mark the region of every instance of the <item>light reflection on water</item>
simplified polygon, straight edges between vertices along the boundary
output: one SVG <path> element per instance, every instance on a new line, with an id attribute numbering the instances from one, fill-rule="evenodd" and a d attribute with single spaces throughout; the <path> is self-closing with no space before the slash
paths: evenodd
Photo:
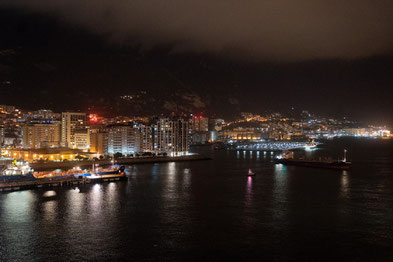
<path id="1" fill-rule="evenodd" d="M 171 162 L 167 164 L 167 175 L 168 183 L 170 186 L 174 186 L 173 185 L 175 181 L 176 171 L 176 164 L 175 162 Z"/>
<path id="2" fill-rule="evenodd" d="M 51 223 L 55 222 L 57 215 L 57 210 L 58 212 L 57 206 L 58 204 L 56 200 L 48 200 L 50 201 L 45 201 L 43 204 L 42 213 L 43 211 L 43 218 L 44 218 L 46 222 Z"/>
<path id="3" fill-rule="evenodd" d="M 287 167 L 281 164 L 278 164 L 274 165 L 274 175 L 273 198 L 275 205 L 279 206 L 281 208 L 278 208 L 276 212 L 274 212 L 275 219 L 280 220 L 285 220 L 285 217 L 287 214 L 288 209 L 287 204 L 287 198 L 288 192 L 287 194 L 288 186 L 288 176 Z"/>
<path id="4" fill-rule="evenodd" d="M 252 188 L 253 178 L 249 176 L 247 178 L 246 195 L 246 206 L 249 206 L 251 204 L 252 198 Z"/>
<path id="5" fill-rule="evenodd" d="M 166 181 L 164 189 L 162 196 L 163 200 L 168 203 L 172 203 L 178 197 L 177 194 L 177 183 L 179 182 L 177 179 L 177 175 L 176 164 L 175 162 L 171 162 L 166 164 L 166 170 L 165 174 L 160 173 L 160 176 L 164 176 L 166 180 Z"/>
<path id="6" fill-rule="evenodd" d="M 110 202 L 115 202 L 116 197 L 116 193 L 117 183 L 115 182 L 110 182 L 107 187 L 107 193 L 109 197 Z"/>
<path id="7" fill-rule="evenodd" d="M 349 176 L 348 171 L 344 170 L 342 171 L 341 180 L 341 191 L 344 197 L 346 197 L 348 196 L 349 186 Z"/>
<path id="8" fill-rule="evenodd" d="M 317 261 L 306 257 L 311 253 L 326 254 L 326 245 L 333 243 L 337 258 L 330 261 L 337 261 L 339 257 L 373 258 L 367 256 L 367 249 L 371 244 L 378 252 L 378 257 L 387 258 L 391 253 L 390 241 L 393 237 L 393 231 L 388 211 L 393 200 L 393 186 L 390 173 L 378 171 L 391 169 L 391 161 L 373 162 L 373 157 L 367 156 L 363 165 L 356 161 L 351 171 L 324 170 L 276 165 L 271 162 L 270 152 L 237 153 L 215 150 L 215 161 L 180 162 L 127 166 L 129 181 L 84 186 L 76 190 L 69 188 L 58 188 L 53 191 L 39 190 L 0 194 L 0 261 L 19 260 L 55 261 L 61 258 L 77 260 L 106 260 L 121 261 L 132 258 L 136 260 L 172 260 L 185 261 L 194 259 L 201 261 L 212 255 L 218 260 L 234 258 L 253 260 L 263 257 L 267 260 L 284 260 Z M 255 178 L 245 176 L 249 167 L 258 174 Z M 386 158 L 393 160 L 387 152 L 376 151 Z M 360 236 L 353 242 L 353 235 Z M 358 250 L 354 256 L 353 249 Z"/>
<path id="9" fill-rule="evenodd" d="M 16 192 L 0 195 L 0 261 L 5 261 L 12 260 L 16 251 L 23 258 L 27 259 L 29 255 L 34 253 L 33 246 L 30 244 L 35 242 L 37 233 L 35 228 L 36 222 L 34 218 L 38 202 L 35 193 L 30 190 L 28 191 Z"/>
<path id="10" fill-rule="evenodd" d="M 34 211 L 34 203 L 37 201 L 36 196 L 32 190 L 27 191 L 15 192 L 3 195 L 4 199 L 1 203 L 0 209 L 1 211 L 1 217 L 6 221 L 17 223 L 21 223 L 28 222 L 32 219 L 31 215 Z"/>
<path id="11" fill-rule="evenodd" d="M 103 206 L 102 207 L 104 199 L 103 198 L 103 190 L 102 192 L 103 185 L 101 184 L 96 184 L 94 185 L 93 185 L 89 195 L 90 199 L 89 200 L 89 213 L 92 219 L 93 219 L 99 216 L 101 213 Z"/>
<path id="12" fill-rule="evenodd" d="M 70 210 L 71 211 L 66 213 L 70 216 L 70 219 L 75 219 L 81 216 L 84 209 L 86 194 L 82 193 L 81 194 L 79 189 L 77 190 L 68 190 L 67 193 L 67 200 Z"/>
<path id="13" fill-rule="evenodd" d="M 183 188 L 184 190 L 188 190 L 189 189 L 191 185 L 191 181 L 192 173 L 191 169 L 187 168 L 185 168 L 183 172 Z"/>

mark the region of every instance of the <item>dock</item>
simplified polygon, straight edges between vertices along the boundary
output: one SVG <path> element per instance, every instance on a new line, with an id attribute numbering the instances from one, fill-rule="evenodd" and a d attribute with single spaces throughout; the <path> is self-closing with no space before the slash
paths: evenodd
<path id="1" fill-rule="evenodd" d="M 9 192 L 16 191 L 39 188 L 70 187 L 74 187 L 79 185 L 110 182 L 123 180 L 127 180 L 127 176 L 125 175 L 120 177 L 80 177 L 54 178 L 56 177 L 24 181 L 10 182 L 0 182 L 0 192 Z M 176 156 L 172 157 L 168 156 L 144 157 L 132 157 L 116 159 L 115 163 L 121 165 L 127 165 L 153 163 L 174 162 L 187 161 L 208 160 L 212 159 L 201 155 L 200 155 L 188 155 L 184 156 Z M 93 164 L 101 166 L 108 166 L 112 164 L 111 160 L 107 159 L 102 160 L 97 160 L 75 161 L 57 162 L 31 163 L 30 165 L 35 171 L 39 171 L 61 169 L 70 169 L 74 167 L 89 167 Z"/>
<path id="2" fill-rule="evenodd" d="M 9 192 L 25 190 L 31 189 L 42 188 L 70 187 L 73 187 L 81 185 L 89 184 L 104 183 L 109 182 L 124 181 L 128 179 L 126 175 L 120 177 L 116 177 L 108 178 L 110 177 L 94 178 L 88 178 L 84 177 L 80 178 L 73 178 L 73 177 L 57 179 L 56 178 L 44 179 L 39 179 L 32 181 L 25 181 L 5 183 L 0 183 L 0 193 L 5 192 Z"/>

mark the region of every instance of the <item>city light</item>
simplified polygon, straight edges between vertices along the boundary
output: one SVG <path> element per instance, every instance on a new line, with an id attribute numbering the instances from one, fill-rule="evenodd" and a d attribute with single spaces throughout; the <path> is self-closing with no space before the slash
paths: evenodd
<path id="1" fill-rule="evenodd" d="M 393 199 L 393 0 L 329 1 L 232 1 L 212 0 L 208 1 L 72 0 L 0 0 L 0 261 L 235 261 L 393 261 L 393 226 L 391 214 Z"/>

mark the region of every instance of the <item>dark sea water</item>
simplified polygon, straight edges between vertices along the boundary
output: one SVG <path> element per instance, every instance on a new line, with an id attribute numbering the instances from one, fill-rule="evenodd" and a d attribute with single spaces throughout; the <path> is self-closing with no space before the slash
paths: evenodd
<path id="1" fill-rule="evenodd" d="M 106 260 L 161 261 L 166 260 L 189 261 L 221 261 L 225 260 L 286 261 L 393 261 L 393 140 L 341 139 L 326 142 L 320 149 L 308 154 L 342 157 L 342 148 L 348 148 L 348 158 L 354 162 L 350 171 L 327 170 L 276 165 L 272 161 L 274 156 L 269 153 L 248 153 L 222 150 L 215 151 L 205 146 L 194 150 L 213 156 L 214 160 L 207 161 L 137 165 L 127 167 L 129 181 L 85 186 L 77 189 L 61 188 L 52 191 L 34 190 L 0 194 L 0 261 L 55 261 Z M 250 167 L 258 174 L 254 179 L 245 175 Z"/>

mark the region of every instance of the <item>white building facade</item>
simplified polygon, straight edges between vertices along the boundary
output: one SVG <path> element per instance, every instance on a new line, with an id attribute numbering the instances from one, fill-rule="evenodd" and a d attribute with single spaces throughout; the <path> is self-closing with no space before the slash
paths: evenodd
<path id="1" fill-rule="evenodd" d="M 141 141 L 142 135 L 139 129 L 132 126 L 124 125 L 116 125 L 108 127 L 108 153 L 111 155 L 118 153 L 125 155 L 131 155 L 137 153 L 142 152 L 141 146 L 142 142 Z"/>
<path id="2" fill-rule="evenodd" d="M 183 155 L 188 154 L 189 148 L 189 121 L 181 118 L 177 119 L 163 118 L 159 118 L 154 129 L 154 151 L 159 152 L 164 152 L 172 156 Z"/>

